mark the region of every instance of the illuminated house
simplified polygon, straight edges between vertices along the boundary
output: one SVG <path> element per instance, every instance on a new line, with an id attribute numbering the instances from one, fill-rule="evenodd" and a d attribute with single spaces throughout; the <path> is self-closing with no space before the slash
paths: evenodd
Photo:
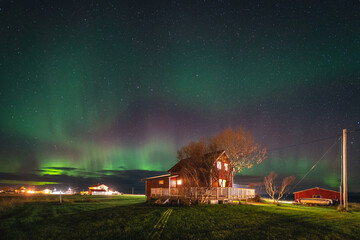
<path id="1" fill-rule="evenodd" d="M 26 193 L 27 192 L 26 188 L 22 186 L 23 187 L 16 188 L 15 191 L 17 193 Z"/>
<path id="2" fill-rule="evenodd" d="M 233 170 L 229 166 L 229 159 L 225 151 L 219 151 L 211 153 L 205 155 L 205 159 L 209 159 L 207 167 L 203 164 L 194 169 L 196 173 L 198 171 L 202 173 L 197 174 L 196 184 L 191 176 L 194 172 L 188 172 L 189 166 L 195 166 L 188 162 L 194 160 L 190 158 L 183 159 L 168 170 L 169 174 L 146 178 L 145 191 L 148 200 L 152 198 L 182 198 L 197 199 L 206 197 L 209 201 L 213 200 L 230 201 L 251 198 L 255 196 L 255 189 L 237 188 L 233 188 Z"/>
<path id="3" fill-rule="evenodd" d="M 109 187 L 103 184 L 95 184 L 97 185 L 90 186 L 88 192 L 89 195 L 109 195 L 110 191 L 109 193 Z"/>

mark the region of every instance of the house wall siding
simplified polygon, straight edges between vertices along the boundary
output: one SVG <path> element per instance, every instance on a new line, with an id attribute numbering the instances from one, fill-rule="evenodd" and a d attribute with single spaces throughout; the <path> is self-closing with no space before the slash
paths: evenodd
<path id="1" fill-rule="evenodd" d="M 151 188 L 168 188 L 169 186 L 169 178 L 167 177 L 165 178 L 147 179 L 146 182 L 146 196 L 149 197 L 150 197 L 151 193 Z M 164 181 L 164 184 L 159 184 L 159 181 L 162 180 Z"/>
<path id="2" fill-rule="evenodd" d="M 228 164 L 229 162 L 227 158 L 227 157 L 224 156 L 217 160 L 221 162 L 221 168 L 219 172 L 219 179 L 222 179 L 228 181 L 228 183 L 227 187 L 233 187 L 232 178 L 233 173 L 232 172 L 232 168 L 231 170 L 229 165 L 227 172 L 225 169 L 225 164 Z M 219 187 L 219 180 L 218 182 L 216 178 L 215 180 L 213 177 L 212 182 L 212 186 L 215 187 Z M 214 163 L 217 164 L 217 162 Z"/>

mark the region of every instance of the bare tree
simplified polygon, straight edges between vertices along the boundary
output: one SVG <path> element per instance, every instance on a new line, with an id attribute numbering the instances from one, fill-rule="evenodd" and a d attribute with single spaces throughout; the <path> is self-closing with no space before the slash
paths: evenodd
<path id="1" fill-rule="evenodd" d="M 266 157 L 266 148 L 262 148 L 260 144 L 256 143 L 251 133 L 242 128 L 236 129 L 235 130 L 230 127 L 217 134 L 213 139 L 212 137 L 212 142 L 215 147 L 220 150 L 225 150 L 230 160 L 230 169 L 235 169 L 238 174 L 245 168 L 250 168 L 262 162 Z"/>
<path id="2" fill-rule="evenodd" d="M 284 194 L 287 187 L 290 186 L 295 179 L 295 177 L 293 176 L 289 176 L 285 178 L 284 178 L 282 182 L 282 186 L 281 186 L 277 200 L 277 202 L 282 198 Z"/>
<path id="3" fill-rule="evenodd" d="M 203 138 L 196 142 L 191 142 L 177 151 L 177 156 L 178 160 L 184 160 L 182 163 L 181 169 L 184 179 L 184 186 L 195 187 L 212 187 L 212 181 L 219 181 L 219 171 L 214 160 L 214 153 L 217 154 L 224 150 L 229 158 L 226 174 L 226 186 L 227 188 L 232 181 L 231 177 L 234 169 L 239 172 L 244 168 L 250 168 L 255 165 L 261 163 L 266 157 L 266 149 L 255 142 L 251 133 L 241 128 L 236 130 L 228 128 L 211 138 Z"/>
<path id="4" fill-rule="evenodd" d="M 210 190 L 212 186 L 212 182 L 213 178 L 215 181 L 219 179 L 219 171 L 215 164 L 213 150 L 213 145 L 209 141 L 209 139 L 201 139 L 197 142 L 191 142 L 177 151 L 177 156 L 178 160 L 182 160 L 181 170 L 183 179 L 183 186 L 188 188 L 193 187 L 199 188 L 200 187 Z M 201 196 L 200 202 L 205 202 L 210 195 L 210 191 L 205 191 Z"/>
<path id="5" fill-rule="evenodd" d="M 276 186 L 275 180 L 278 176 L 278 174 L 272 171 L 268 176 L 264 177 L 264 183 L 266 190 L 267 193 L 273 201 L 273 203 L 278 203 L 278 202 L 283 196 L 287 187 L 291 185 L 291 184 L 295 179 L 295 177 L 294 176 L 290 176 L 283 179 L 281 187 L 278 190 L 277 184 Z M 275 195 L 278 194 L 278 195 L 276 199 Z"/>
<path id="6" fill-rule="evenodd" d="M 277 191 L 276 186 L 274 183 L 274 182 L 277 177 L 279 175 L 272 171 L 267 177 L 264 177 L 264 183 L 266 190 L 267 193 L 273 201 L 275 204 L 275 195 Z"/>
<path id="7" fill-rule="evenodd" d="M 184 179 L 184 186 L 197 187 L 201 185 L 209 185 L 210 183 L 208 178 L 210 169 L 211 169 L 211 163 L 207 156 L 208 150 L 207 139 L 201 139 L 197 142 L 191 142 L 177 151 L 177 157 L 179 161 L 183 159 L 181 169 Z"/>

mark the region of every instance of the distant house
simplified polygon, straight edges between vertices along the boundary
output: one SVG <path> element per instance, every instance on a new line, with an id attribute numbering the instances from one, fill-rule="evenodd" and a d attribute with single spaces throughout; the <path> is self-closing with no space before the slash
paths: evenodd
<path id="1" fill-rule="evenodd" d="M 95 184 L 97 185 L 90 186 L 88 192 L 89 195 L 109 195 L 109 187 L 103 184 Z"/>
<path id="2" fill-rule="evenodd" d="M 311 200 L 326 199 L 331 200 L 331 203 L 338 203 L 340 199 L 340 193 L 336 191 L 316 187 L 308 189 L 307 189 L 300 191 L 294 192 L 295 198 L 295 202 L 297 203 L 301 203 L 307 201 L 312 202 L 308 200 Z"/>
<path id="3" fill-rule="evenodd" d="M 209 159 L 210 164 L 207 166 L 198 166 L 199 171 L 201 171 L 201 177 L 196 179 L 197 183 L 195 185 L 193 178 L 189 177 L 187 170 L 189 166 L 188 161 L 193 161 L 194 159 L 189 158 L 181 160 L 167 171 L 170 173 L 168 174 L 146 178 L 145 191 L 148 200 L 152 198 L 193 198 L 197 199 L 207 194 L 208 200 L 216 200 L 243 199 L 250 198 L 255 196 L 255 189 L 239 188 L 233 188 L 233 170 L 229 164 L 229 159 L 225 151 L 218 151 L 206 155 L 206 158 Z"/>
<path id="4" fill-rule="evenodd" d="M 26 191 L 27 191 L 25 187 L 21 186 L 22 187 L 19 187 L 15 189 L 15 193 L 26 193 Z"/>

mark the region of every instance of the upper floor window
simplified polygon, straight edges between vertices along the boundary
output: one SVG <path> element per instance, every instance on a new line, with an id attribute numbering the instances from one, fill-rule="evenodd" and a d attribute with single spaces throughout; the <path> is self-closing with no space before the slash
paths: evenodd
<path id="1" fill-rule="evenodd" d="M 164 180 L 159 180 L 159 184 L 164 184 Z"/>
<path id="2" fill-rule="evenodd" d="M 226 171 L 228 171 L 228 164 L 226 163 L 224 164 L 225 170 Z"/>
<path id="3" fill-rule="evenodd" d="M 217 168 L 220 169 L 221 169 L 221 162 L 219 161 L 217 161 Z"/>
<path id="4" fill-rule="evenodd" d="M 182 180 L 180 179 L 177 180 L 177 185 L 181 185 L 182 184 Z"/>

